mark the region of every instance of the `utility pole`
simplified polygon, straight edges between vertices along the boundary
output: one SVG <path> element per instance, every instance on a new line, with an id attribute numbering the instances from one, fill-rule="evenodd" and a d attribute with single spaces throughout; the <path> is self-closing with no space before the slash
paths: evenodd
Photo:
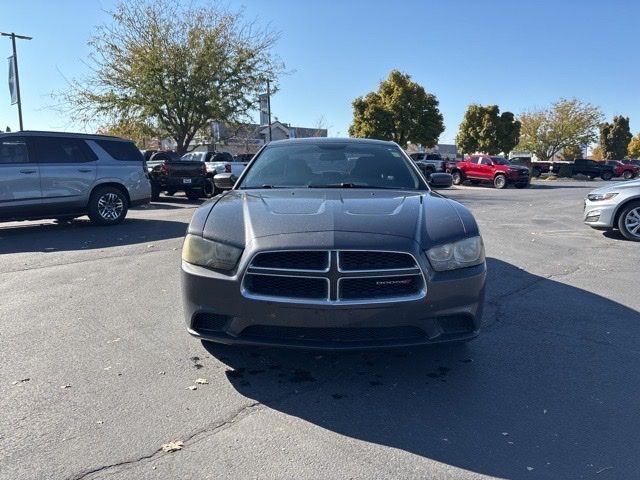
<path id="1" fill-rule="evenodd" d="M 270 95 L 270 82 L 268 78 L 267 81 L 267 100 L 268 120 L 268 124 L 269 124 L 268 129 L 269 137 L 268 135 L 269 141 L 269 143 L 272 139 L 271 116 Z"/>
<path id="2" fill-rule="evenodd" d="M 18 67 L 18 63 L 16 47 L 16 38 L 26 40 L 30 40 L 33 38 L 28 36 L 16 35 L 14 32 L 10 33 L 0 32 L 1 36 L 11 37 L 13 53 L 13 68 L 15 76 L 15 80 L 16 88 L 18 111 L 19 119 L 19 130 L 22 131 L 23 129 L 23 122 L 20 89 Z"/>

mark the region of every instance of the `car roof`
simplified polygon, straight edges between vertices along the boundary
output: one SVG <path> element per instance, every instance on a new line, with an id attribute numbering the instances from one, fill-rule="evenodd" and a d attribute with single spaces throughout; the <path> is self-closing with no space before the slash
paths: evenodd
<path id="1" fill-rule="evenodd" d="M 3 138 L 13 136 L 46 136 L 82 138 L 86 139 L 105 140 L 132 141 L 120 137 L 107 135 L 65 132 L 45 131 L 25 130 L 23 131 L 0 133 L 0 137 Z"/>
<path id="2" fill-rule="evenodd" d="M 394 146 L 398 145 L 394 142 L 374 139 L 358 138 L 319 137 L 310 137 L 308 138 L 287 139 L 281 140 L 276 140 L 269 143 L 268 145 L 275 145 L 302 144 L 300 145 L 309 144 L 336 143 L 345 144 L 343 143 L 354 144 L 373 144 Z"/>

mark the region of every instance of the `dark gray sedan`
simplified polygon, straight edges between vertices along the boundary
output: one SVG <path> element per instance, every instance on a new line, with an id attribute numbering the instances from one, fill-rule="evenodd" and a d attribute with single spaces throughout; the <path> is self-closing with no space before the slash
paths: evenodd
<path id="1" fill-rule="evenodd" d="M 185 315 L 189 333 L 199 338 L 224 343 L 340 349 L 411 345 L 470 340 L 479 333 L 484 300 L 486 268 L 483 242 L 476 222 L 467 208 L 430 190 L 423 176 L 396 143 L 371 140 L 316 138 L 271 142 L 258 153 L 231 190 L 210 200 L 196 211 L 189 226 L 182 253 L 182 278 Z"/>

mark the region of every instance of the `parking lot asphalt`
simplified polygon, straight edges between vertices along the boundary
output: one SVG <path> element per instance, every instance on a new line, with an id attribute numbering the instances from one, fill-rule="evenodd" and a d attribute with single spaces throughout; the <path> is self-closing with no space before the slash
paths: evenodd
<path id="1" fill-rule="evenodd" d="M 640 339 L 639 245 L 612 234 L 592 230 L 582 224 L 582 200 L 587 192 L 605 182 L 536 181 L 530 190 L 458 187 L 441 192 L 471 208 L 480 225 L 486 246 L 488 267 L 487 299 L 482 336 L 465 346 L 343 353 L 233 348 L 203 344 L 187 335 L 181 309 L 179 277 L 181 241 L 195 204 L 176 196 L 131 212 L 123 225 L 95 228 L 82 218 L 67 226 L 44 222 L 0 224 L 0 479 L 337 478 L 489 478 L 574 479 L 636 478 L 640 469 L 640 417 L 637 410 L 640 387 Z M 160 446 L 172 441 L 182 441 L 182 450 L 166 453 Z"/>

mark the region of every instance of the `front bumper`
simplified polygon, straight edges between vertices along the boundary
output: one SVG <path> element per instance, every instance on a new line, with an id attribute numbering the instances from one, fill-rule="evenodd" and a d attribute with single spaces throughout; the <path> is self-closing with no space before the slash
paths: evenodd
<path id="1" fill-rule="evenodd" d="M 619 204 L 606 201 L 593 202 L 585 199 L 584 206 L 583 219 L 584 223 L 594 228 L 614 228 L 615 215 Z"/>
<path id="2" fill-rule="evenodd" d="M 263 345 L 285 347 L 332 349 L 350 349 L 406 346 L 468 340 L 476 336 L 480 330 L 485 293 L 486 264 L 450 272 L 433 272 L 423 254 L 418 258 L 427 284 L 425 297 L 416 300 L 349 304 L 330 303 L 324 304 L 287 303 L 280 301 L 259 300 L 245 297 L 241 291 L 243 260 L 248 256 L 246 251 L 234 275 L 227 275 L 182 262 L 182 288 L 187 329 L 191 335 L 206 340 L 229 344 Z"/>

